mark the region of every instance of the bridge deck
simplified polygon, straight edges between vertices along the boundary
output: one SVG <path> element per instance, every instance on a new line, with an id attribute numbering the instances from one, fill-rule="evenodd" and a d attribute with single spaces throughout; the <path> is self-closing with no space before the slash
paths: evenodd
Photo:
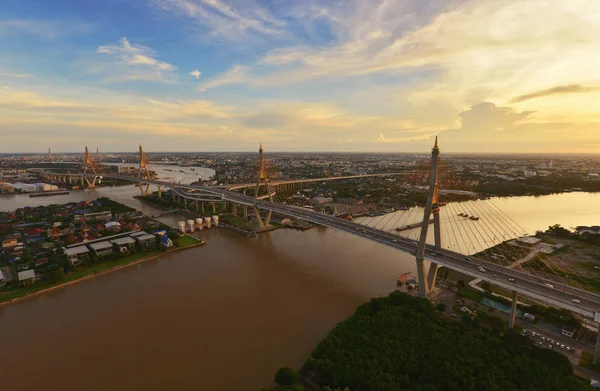
<path id="1" fill-rule="evenodd" d="M 425 255 L 426 259 L 452 269 L 547 303 L 593 318 L 600 312 L 600 295 L 548 280 L 516 270 L 511 269 L 449 250 L 437 248 L 431 245 L 427 245 Z M 417 247 L 416 241 L 404 238 L 392 233 L 369 227 L 328 215 L 317 213 L 305 208 L 259 200 L 227 189 L 194 185 L 175 184 L 163 181 L 148 180 L 142 182 L 161 186 L 197 190 L 217 196 L 224 200 L 271 211 L 347 232 L 397 249 L 406 253 L 414 254 Z M 105 175 L 109 178 L 134 181 L 139 179 L 120 175 Z M 488 272 L 481 272 L 477 267 L 484 267 Z M 581 303 L 577 304 L 571 300 L 577 297 Z M 40 173 L 54 175 L 56 174 L 40 171 Z M 554 288 L 545 285 L 550 283 Z M 509 282 L 509 277 L 515 282 Z"/>

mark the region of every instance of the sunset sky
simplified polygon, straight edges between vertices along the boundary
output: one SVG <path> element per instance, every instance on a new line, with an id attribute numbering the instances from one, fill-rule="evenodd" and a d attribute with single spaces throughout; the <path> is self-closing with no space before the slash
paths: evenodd
<path id="1" fill-rule="evenodd" d="M 319 151 L 424 152 L 431 148 L 433 136 L 439 135 L 442 152 L 600 152 L 600 0 L 430 0 L 53 0 L 0 1 L 0 152 L 82 151 L 85 144 L 103 151 L 134 151 L 141 141 L 147 151 L 251 151 L 262 141 L 266 151 Z"/>

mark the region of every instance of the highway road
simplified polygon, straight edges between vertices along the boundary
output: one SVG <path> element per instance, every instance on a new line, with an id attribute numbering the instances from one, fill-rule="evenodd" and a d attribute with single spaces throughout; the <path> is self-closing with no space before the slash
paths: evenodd
<path id="1" fill-rule="evenodd" d="M 490 262 L 431 245 L 426 245 L 425 258 L 430 261 L 449 268 L 547 303 L 559 307 L 578 313 L 587 317 L 600 319 L 600 295 L 589 292 L 542 278 L 517 270 L 510 269 Z M 417 246 L 416 241 L 398 236 L 397 234 L 362 225 L 340 218 L 315 212 L 306 208 L 260 200 L 223 188 L 194 185 L 175 184 L 163 181 L 151 180 L 145 180 L 141 182 L 167 187 L 174 187 L 180 189 L 197 190 L 220 197 L 223 200 L 271 211 L 347 232 L 397 249 L 410 254 L 415 254 Z M 109 175 L 105 177 L 138 182 L 137 178 L 119 175 Z M 188 198 L 194 199 L 193 192 Z M 572 302 L 576 298 L 580 303 Z M 41 173 L 56 174 L 42 171 Z"/>

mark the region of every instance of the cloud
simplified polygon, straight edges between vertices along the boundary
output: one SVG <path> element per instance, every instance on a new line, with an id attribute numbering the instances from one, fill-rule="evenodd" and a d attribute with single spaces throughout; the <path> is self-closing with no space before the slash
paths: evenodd
<path id="1" fill-rule="evenodd" d="M 231 40 L 238 40 L 245 37 L 249 34 L 258 34 L 262 36 L 277 36 L 283 34 L 282 28 L 286 23 L 272 16 L 270 12 L 259 4 L 250 0 L 239 1 L 234 3 L 221 0 L 151 0 L 151 2 L 158 10 L 167 12 L 190 21 L 211 35 Z"/>
<path id="2" fill-rule="evenodd" d="M 26 35 L 35 37 L 44 41 L 53 41 L 57 40 L 65 35 L 75 34 L 79 35 L 88 33 L 92 30 L 93 26 L 88 24 L 77 21 L 35 20 L 34 19 L 6 19 L 0 21 L 0 36 L 11 36 Z"/>
<path id="3" fill-rule="evenodd" d="M 246 67 L 238 65 L 216 77 L 202 84 L 197 89 L 202 92 L 208 89 L 223 86 L 241 83 L 247 81 L 250 76 L 248 74 L 248 70 Z"/>
<path id="4" fill-rule="evenodd" d="M 188 75 L 195 77 L 197 79 L 201 76 L 201 72 L 197 69 L 193 71 L 188 73 Z"/>
<path id="5" fill-rule="evenodd" d="M 0 68 L 0 78 L 15 79 L 19 79 L 30 78 L 32 75 L 24 73 L 16 73 L 7 71 Z"/>
<path id="6" fill-rule="evenodd" d="M 112 67 L 103 69 L 110 74 L 104 81 L 111 82 L 141 80 L 145 80 L 169 83 L 176 82 L 174 72 L 176 69 L 173 65 L 156 59 L 156 53 L 150 48 L 142 45 L 132 44 L 125 37 L 120 40 L 119 45 L 107 45 L 98 47 L 97 53 L 109 56 L 112 60 Z"/>
<path id="7" fill-rule="evenodd" d="M 52 40 L 57 39 L 61 36 L 61 32 L 56 23 L 48 21 L 17 19 L 12 19 L 10 20 L 4 20 L 0 21 L 0 35 L 11 35 L 24 34 L 38 37 L 47 40 Z"/>
<path id="8" fill-rule="evenodd" d="M 531 99 L 553 95 L 560 94 L 585 93 L 588 92 L 597 91 L 600 89 L 597 87 L 586 87 L 576 84 L 572 84 L 574 85 L 556 86 L 551 88 L 545 89 L 522 95 L 516 97 L 511 100 L 512 103 L 516 103 Z"/>

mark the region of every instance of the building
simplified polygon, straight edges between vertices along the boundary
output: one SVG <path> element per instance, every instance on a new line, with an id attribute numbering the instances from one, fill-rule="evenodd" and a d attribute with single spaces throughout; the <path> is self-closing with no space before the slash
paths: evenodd
<path id="1" fill-rule="evenodd" d="M 140 235 L 135 237 L 136 242 L 137 242 L 140 247 L 148 248 L 152 248 L 156 246 L 156 238 L 154 235 L 146 234 L 144 235 Z"/>
<path id="2" fill-rule="evenodd" d="M 39 182 L 31 184 L 35 187 L 35 191 L 39 192 L 54 191 L 58 190 L 58 187 L 50 184 Z"/>
<path id="3" fill-rule="evenodd" d="M 0 183 L 0 193 L 14 193 L 15 190 L 13 186 L 9 183 Z"/>
<path id="4" fill-rule="evenodd" d="M 562 335 L 572 338 L 576 330 L 575 327 L 567 325 L 563 325 L 562 330 Z"/>
<path id="5" fill-rule="evenodd" d="M 132 232 L 130 235 L 130 237 L 134 238 L 140 236 L 149 234 L 147 232 L 143 231 L 139 230 L 141 231 Z"/>
<path id="6" fill-rule="evenodd" d="M 160 238 L 160 242 L 161 246 L 165 248 L 169 248 L 173 247 L 173 243 L 171 239 L 166 235 L 161 235 Z"/>
<path id="7" fill-rule="evenodd" d="M 109 242 L 111 243 L 119 248 L 120 252 L 123 253 L 134 250 L 136 241 L 130 237 L 122 237 L 124 238 L 120 238 L 112 240 Z"/>
<path id="8" fill-rule="evenodd" d="M 89 247 L 94 251 L 97 256 L 103 256 L 111 254 L 113 251 L 113 245 L 108 241 L 102 241 L 104 242 L 93 243 L 89 244 Z"/>
<path id="9" fill-rule="evenodd" d="M 8 238 L 3 240 L 2 243 L 2 247 L 5 248 L 10 248 L 15 247 L 18 245 L 18 241 L 16 237 L 15 239 L 14 237 L 12 238 Z"/>
<path id="10" fill-rule="evenodd" d="M 116 231 L 120 230 L 121 225 L 120 224 L 119 222 L 114 222 L 108 222 L 105 224 L 105 228 L 108 230 L 112 230 Z"/>
<path id="11" fill-rule="evenodd" d="M 23 283 L 25 285 L 29 285 L 35 282 L 36 277 L 35 273 L 33 269 L 29 269 L 29 270 L 19 272 L 18 275 L 18 281 Z"/>
<path id="12" fill-rule="evenodd" d="M 111 219 L 112 219 L 112 215 L 111 211 L 102 211 L 104 212 L 86 213 L 83 214 L 83 219 L 84 217 L 86 221 L 107 221 Z"/>
<path id="13" fill-rule="evenodd" d="M 90 250 L 86 247 L 86 246 L 83 245 L 75 247 L 69 248 L 64 249 L 64 252 L 73 267 L 81 263 L 81 260 L 83 256 L 88 254 Z"/>
<path id="14" fill-rule="evenodd" d="M 34 192 L 36 191 L 36 187 L 34 185 L 22 183 L 19 182 L 17 183 L 12 184 L 12 186 L 16 192 L 23 192 L 27 193 L 28 192 Z"/>

